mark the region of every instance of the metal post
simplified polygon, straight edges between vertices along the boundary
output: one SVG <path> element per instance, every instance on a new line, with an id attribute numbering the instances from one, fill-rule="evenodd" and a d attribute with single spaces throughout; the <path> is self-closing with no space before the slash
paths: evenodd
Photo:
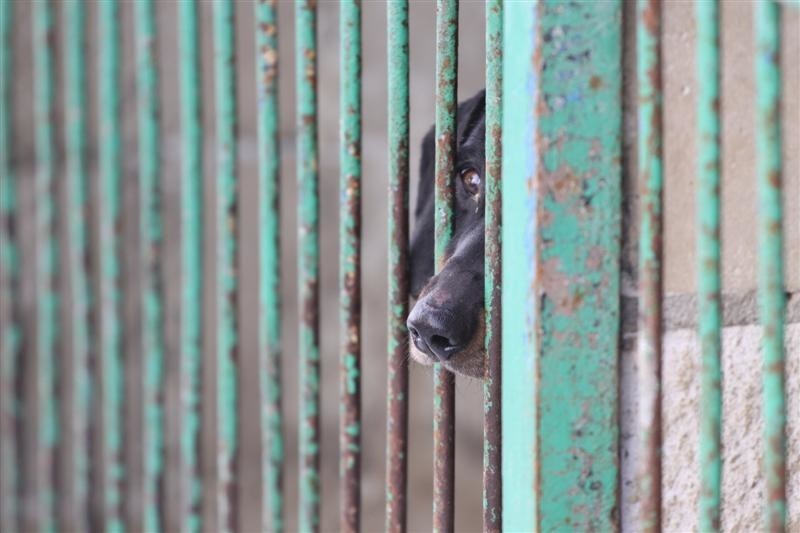
<path id="1" fill-rule="evenodd" d="M 198 6 L 196 0 L 186 0 L 179 3 L 179 61 L 181 117 L 180 252 L 180 295 L 178 377 L 180 385 L 177 395 L 178 404 L 175 431 L 180 441 L 178 456 L 180 475 L 174 486 L 176 490 L 175 498 L 178 511 L 177 516 L 167 518 L 165 529 L 200 531 L 200 500 L 202 488 L 199 465 L 201 374 L 201 340 L 202 312 L 197 302 L 201 301 L 204 274 L 202 266 L 203 204 L 203 142 L 200 67 L 201 63 Z"/>
<path id="2" fill-rule="evenodd" d="M 91 492 L 91 527 L 98 530 L 117 530 L 122 526 L 119 520 L 123 469 L 121 458 L 122 440 L 122 421 L 121 402 L 124 383 L 122 374 L 120 332 L 121 292 L 119 288 L 119 235 L 122 167 L 121 162 L 120 85 L 120 66 L 118 4 L 116 0 L 108 0 L 97 4 L 98 41 L 104 45 L 98 48 L 97 66 L 98 118 L 98 138 L 103 140 L 99 147 L 98 178 L 94 210 L 93 255 L 96 259 L 95 280 L 97 298 L 95 320 L 97 335 L 97 348 L 91 353 L 94 360 L 93 392 L 97 392 L 97 401 L 100 406 L 92 423 L 92 435 L 93 449 L 99 450 L 93 461 L 93 486 Z"/>
<path id="3" fill-rule="evenodd" d="M 343 0 L 340 5 L 340 206 L 339 240 L 340 244 L 340 278 L 339 282 L 340 302 L 340 448 L 339 472 L 340 480 L 340 531 L 359 532 L 361 509 L 360 501 L 361 447 L 361 243 L 361 8 L 358 0 Z"/>
<path id="4" fill-rule="evenodd" d="M 388 212 L 388 293 L 387 430 L 386 453 L 386 505 L 385 528 L 390 533 L 405 533 L 407 516 L 406 502 L 407 494 L 408 434 L 408 333 L 406 325 L 409 302 L 409 278 L 408 261 L 409 223 L 409 69 L 408 0 L 390 0 L 387 5 L 388 101 L 388 137 L 389 141 Z"/>
<path id="5" fill-rule="evenodd" d="M 786 409 L 784 336 L 785 320 L 785 288 L 783 270 L 781 120 L 780 103 L 781 84 L 780 65 L 780 7 L 771 0 L 755 2 L 756 64 L 756 112 L 757 180 L 759 211 L 759 253 L 758 257 L 760 320 L 763 328 L 762 347 L 762 383 L 764 428 L 763 457 L 763 476 L 765 480 L 766 507 L 764 511 L 764 529 L 771 532 L 784 531 L 786 527 Z"/>
<path id="6" fill-rule="evenodd" d="M 212 371 L 217 384 L 215 413 L 217 445 L 215 456 L 217 472 L 216 485 L 216 521 L 204 521 L 204 527 L 225 531 L 235 529 L 236 499 L 235 464 L 238 420 L 237 389 L 238 382 L 236 356 L 238 341 L 237 303 L 238 293 L 237 236 L 239 226 L 238 203 L 237 140 L 234 5 L 231 0 L 216 0 L 213 5 L 214 25 L 216 107 L 216 145 L 217 163 L 215 225 L 217 229 L 216 248 L 216 279 L 214 285 L 216 304 L 216 367 Z"/>
<path id="7" fill-rule="evenodd" d="M 78 1 L 66 1 L 61 5 L 63 14 L 64 110 L 64 130 L 66 165 L 64 193 L 66 197 L 64 213 L 66 232 L 64 273 L 65 297 L 62 318 L 64 322 L 64 351 L 60 363 L 62 367 L 59 406 L 62 436 L 58 459 L 58 489 L 57 508 L 59 529 L 75 531 L 85 530 L 87 526 L 83 511 L 86 507 L 88 483 L 87 417 L 90 405 L 88 374 L 88 272 L 84 267 L 88 255 L 86 218 L 88 213 L 87 205 L 88 175 L 85 159 L 86 134 L 85 59 L 85 4 Z"/>
<path id="8" fill-rule="evenodd" d="M 697 245 L 698 249 L 698 317 L 702 359 L 701 388 L 701 416 L 699 462 L 701 466 L 701 485 L 698 512 L 701 531 L 718 531 L 720 526 L 721 472 L 721 413 L 722 409 L 721 340 L 720 209 L 720 108 L 719 5 L 717 1 L 695 2 L 697 27 L 698 135 Z"/>
<path id="9" fill-rule="evenodd" d="M 637 367 L 638 373 L 639 417 L 638 428 L 643 444 L 640 463 L 637 467 L 637 489 L 640 508 L 639 527 L 648 532 L 661 530 L 661 390 L 662 250 L 662 92 L 660 46 L 661 38 L 661 0 L 637 0 L 637 73 L 639 88 L 638 127 L 638 175 L 640 195 L 639 291 Z"/>
<path id="10" fill-rule="evenodd" d="M 260 277 L 259 346 L 261 377 L 261 402 L 265 409 L 262 444 L 269 459 L 264 462 L 263 484 L 265 517 L 264 528 L 280 533 L 284 528 L 283 480 L 284 468 L 284 443 L 282 410 L 281 345 L 280 258 L 280 217 L 279 194 L 280 162 L 278 88 L 278 33 L 276 0 L 261 0 L 256 4 L 257 70 L 258 93 L 259 183 L 261 198 L 259 203 L 260 253 Z"/>
<path id="11" fill-rule="evenodd" d="M 486 131 L 485 202 L 485 328 L 486 367 L 484 381 L 484 416 L 483 531 L 498 531 L 502 530 L 501 413 L 501 233 L 501 199 L 500 195 L 502 154 L 502 124 L 503 0 L 487 0 L 485 4 L 486 18 L 486 72 L 485 127 Z"/>
<path id="12" fill-rule="evenodd" d="M 320 416 L 319 305 L 319 226 L 317 108 L 316 88 L 317 82 L 316 2 L 312 0 L 301 0 L 295 6 L 296 30 L 297 144 L 297 176 L 299 192 L 299 240 L 298 279 L 300 308 L 299 331 L 299 354 L 301 401 L 300 415 L 299 530 L 304 531 L 317 531 L 319 527 L 320 482 L 319 477 L 320 455 Z"/>

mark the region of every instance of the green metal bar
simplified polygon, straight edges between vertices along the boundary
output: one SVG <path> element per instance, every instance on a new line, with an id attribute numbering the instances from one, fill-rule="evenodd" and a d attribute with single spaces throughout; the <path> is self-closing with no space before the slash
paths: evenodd
<path id="1" fill-rule="evenodd" d="M 721 414 L 722 410 L 721 333 L 720 213 L 720 103 L 719 4 L 715 1 L 694 2 L 697 29 L 698 123 L 698 167 L 697 213 L 698 221 L 697 243 L 698 251 L 698 310 L 702 360 L 701 387 L 701 415 L 699 461 L 701 468 L 701 486 L 698 511 L 700 531 L 718 531 L 720 527 L 721 477 Z"/>
<path id="2" fill-rule="evenodd" d="M 638 175 L 640 195 L 639 290 L 637 369 L 637 387 L 639 399 L 639 413 L 638 430 L 643 443 L 640 463 L 637 467 L 636 486 L 640 516 L 638 526 L 644 531 L 658 531 L 661 527 L 661 381 L 662 253 L 662 110 L 661 61 L 660 55 L 661 11 L 661 0 L 637 0 L 637 74 L 639 90 L 638 125 Z"/>
<path id="3" fill-rule="evenodd" d="M 320 404 L 319 313 L 319 228 L 317 104 L 317 67 L 316 2 L 312 0 L 300 0 L 295 5 L 296 35 L 297 142 L 297 176 L 299 199 L 299 235 L 298 278 L 300 310 L 299 329 L 299 351 L 301 403 L 300 416 L 299 528 L 302 532 L 319 530 L 320 482 L 319 478 L 320 426 L 319 410 Z"/>
<path id="4" fill-rule="evenodd" d="M 407 319 L 409 303 L 409 269 L 408 265 L 409 221 L 409 41 L 408 24 L 409 8 L 407 0 L 390 0 L 387 5 L 388 123 L 389 156 L 388 169 L 388 246 L 387 395 L 386 482 L 385 530 L 392 533 L 400 533 L 406 530 L 407 511 L 406 507 L 408 458 L 408 388 L 409 384 Z"/>
<path id="5" fill-rule="evenodd" d="M 340 7 L 340 215 L 339 231 L 340 251 L 339 263 L 340 323 L 340 459 L 339 466 L 340 488 L 340 531 L 360 532 L 361 502 L 361 315 L 361 60 L 361 9 L 359 0 L 341 0 Z"/>
<path id="6" fill-rule="evenodd" d="M 216 254 L 217 265 L 215 282 L 217 339 L 215 372 L 217 383 L 216 413 L 217 441 L 217 503 L 216 524 L 203 526 L 223 531 L 235 529 L 235 460 L 237 445 L 238 412 L 237 407 L 237 374 L 236 355 L 238 342 L 237 305 L 238 294 L 237 231 L 239 223 L 237 194 L 238 182 L 237 163 L 236 79 L 235 68 L 234 3 L 230 0 L 216 0 L 213 5 L 214 27 L 216 110 L 217 135 L 216 140 L 217 168 L 215 221 L 217 229 Z"/>
<path id="7" fill-rule="evenodd" d="M 36 160 L 35 175 L 35 265 L 32 269 L 35 281 L 35 311 L 31 331 L 35 332 L 33 357 L 28 368 L 27 404 L 24 419 L 30 428 L 23 445 L 34 460 L 26 467 L 28 477 L 27 484 L 23 479 L 23 507 L 22 530 L 51 530 L 54 526 L 54 501 L 51 468 L 59 431 L 54 401 L 56 372 L 55 361 L 58 326 L 58 297 L 54 283 L 56 269 L 57 247 L 55 228 L 54 107 L 54 62 L 51 36 L 54 22 L 50 1 L 38 0 L 32 3 L 32 37 L 34 80 L 34 109 Z"/>
<path id="8" fill-rule="evenodd" d="M 784 341 L 785 313 L 785 288 L 783 270 L 781 122 L 780 102 L 781 92 L 780 54 L 780 6 L 769 0 L 755 3 L 757 119 L 756 123 L 757 179 L 759 210 L 759 254 L 758 258 L 760 319 L 763 328 L 762 347 L 762 383 L 764 427 L 763 460 L 763 476 L 766 481 L 765 492 L 767 499 L 764 511 L 764 527 L 766 531 L 784 531 L 786 527 L 786 395 L 784 378 L 785 366 Z"/>
<path id="9" fill-rule="evenodd" d="M 14 29 L 14 2 L 0 2 L 0 314 L 0 408 L 0 530 L 11 531 L 19 529 L 19 478 L 21 471 L 18 464 L 17 454 L 18 444 L 17 423 L 19 412 L 19 403 L 16 384 L 21 365 L 21 330 L 19 322 L 20 316 L 18 303 L 20 278 L 19 259 L 19 235 L 16 223 L 18 215 L 17 182 L 12 167 L 12 120 L 13 98 L 12 81 L 14 77 L 12 46 Z"/>
<path id="10" fill-rule="evenodd" d="M 551 531 L 566 527 L 578 530 L 610 531 L 615 528 L 618 505 L 618 361 L 621 215 L 622 35 L 622 2 L 582 3 L 565 9 L 559 0 L 546 0 L 538 3 L 538 38 L 541 47 L 535 61 L 540 89 L 536 110 L 536 145 L 539 150 L 535 181 L 538 197 L 536 249 L 535 312 L 539 312 L 535 358 L 537 412 L 535 466 L 538 470 L 538 530 Z"/>
<path id="11" fill-rule="evenodd" d="M 181 221 L 180 349 L 181 411 L 178 430 L 181 440 L 180 456 L 182 472 L 179 497 L 181 514 L 173 528 L 195 532 L 200 530 L 200 508 L 202 488 L 198 452 L 200 441 L 201 342 L 202 312 L 198 304 L 202 299 L 203 271 L 202 267 L 203 205 L 203 136 L 202 123 L 200 27 L 198 16 L 198 3 L 194 0 L 186 0 L 179 3 L 179 25 L 181 127 L 182 143 L 181 195 L 180 203 Z"/>
<path id="12" fill-rule="evenodd" d="M 283 433 L 281 360 L 282 356 L 280 282 L 280 152 L 279 133 L 277 0 L 261 0 L 256 4 L 257 42 L 257 76 L 259 96 L 258 136 L 259 140 L 259 179 L 261 198 L 259 205 L 260 246 L 260 353 L 263 357 L 260 366 L 264 373 L 262 377 L 262 403 L 265 407 L 265 417 L 263 421 L 263 444 L 268 447 L 268 460 L 264 462 L 264 509 L 269 509 L 264 524 L 265 529 L 279 533 L 284 530 L 284 437 Z"/>
<path id="13" fill-rule="evenodd" d="M 436 61 L 436 104 L 435 129 L 436 143 L 435 178 L 435 271 L 439 271 L 446 262 L 448 245 L 453 231 L 453 178 L 455 174 L 457 93 L 458 27 L 458 0 L 437 0 L 436 9 L 437 44 Z M 454 525 L 455 443 L 455 375 L 437 363 L 434 367 L 434 448 L 433 529 L 437 532 L 453 531 Z"/>
<path id="14" fill-rule="evenodd" d="M 120 513 L 121 498 L 120 487 L 123 479 L 122 452 L 122 418 L 121 403 L 124 384 L 122 369 L 120 330 L 121 291 L 119 287 L 119 236 L 122 166 L 121 155 L 120 85 L 119 14 L 117 0 L 108 0 L 97 4 L 98 41 L 104 45 L 98 48 L 97 71 L 98 111 L 98 138 L 103 140 L 99 146 L 98 201 L 94 208 L 96 215 L 93 247 L 97 263 L 97 299 L 95 320 L 97 325 L 97 350 L 94 354 L 96 374 L 91 388 L 97 392 L 97 401 L 100 407 L 93 422 L 92 437 L 98 452 L 94 466 L 97 473 L 91 492 L 91 527 L 101 531 L 117 531 L 121 530 Z"/>
<path id="15" fill-rule="evenodd" d="M 58 462 L 58 500 L 59 529 L 71 531 L 86 530 L 83 511 L 86 507 L 88 484 L 87 416 L 90 406 L 88 371 L 88 295 L 88 273 L 84 266 L 88 257 L 87 206 L 88 176 L 85 154 L 86 143 L 85 12 L 85 2 L 73 0 L 62 2 L 64 27 L 63 31 L 64 97 L 64 129 L 66 168 L 65 180 L 66 208 L 63 214 L 67 230 L 65 264 L 67 296 L 63 316 L 65 320 L 65 337 L 61 391 L 63 397 L 59 402 L 63 430 Z"/>
<path id="16" fill-rule="evenodd" d="M 536 175 L 537 159 L 535 152 L 535 109 L 539 96 L 533 64 L 537 51 L 536 28 L 536 4 L 527 2 L 505 2 L 504 7 L 503 44 L 502 127 L 502 219 L 515 223 L 502 225 L 502 296 L 502 381 L 501 398 L 502 424 L 502 525 L 505 531 L 534 531 L 538 523 L 538 508 L 535 504 L 538 482 L 533 453 L 536 449 L 535 422 L 538 418 L 534 366 L 534 354 L 536 347 L 536 293 L 534 286 L 536 272 L 535 249 L 537 193 L 528 183 Z"/>
<path id="17" fill-rule="evenodd" d="M 158 496 L 163 464 L 163 411 L 161 406 L 163 366 L 163 340 L 161 326 L 163 311 L 163 300 L 161 288 L 161 250 L 162 246 L 159 101 L 158 90 L 156 17 L 154 0 L 139 0 L 134 3 L 135 13 L 137 75 L 137 103 L 139 166 L 139 229 L 140 247 L 138 256 L 141 280 L 137 304 L 137 311 L 141 326 L 140 351 L 142 359 L 142 381 L 135 392 L 141 409 L 142 431 L 141 439 L 144 444 L 138 452 L 142 469 L 141 486 L 135 488 L 142 506 L 137 510 L 131 501 L 125 506 L 133 511 L 134 516 L 129 516 L 127 527 L 132 530 L 142 529 L 153 531 L 159 529 Z"/>
<path id="18" fill-rule="evenodd" d="M 483 386 L 484 403 L 483 486 L 483 531 L 500 531 L 502 527 L 502 476 L 501 465 L 502 453 L 501 386 L 501 258 L 501 199 L 500 195 L 502 155 L 503 14 L 503 0 L 487 0 L 485 4 L 486 18 L 486 85 L 485 116 L 486 142 L 485 189 L 485 343 L 487 361 Z"/>

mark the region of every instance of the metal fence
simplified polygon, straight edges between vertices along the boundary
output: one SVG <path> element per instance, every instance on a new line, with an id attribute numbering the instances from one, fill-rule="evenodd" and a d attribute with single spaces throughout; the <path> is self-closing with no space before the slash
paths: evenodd
<path id="1" fill-rule="evenodd" d="M 2 357 L 0 368 L 0 530 L 236 530 L 237 462 L 260 465 L 264 529 L 284 530 L 285 475 L 299 476 L 299 529 L 359 530 L 361 513 L 361 56 L 361 5 L 357 0 L 340 2 L 340 361 L 320 359 L 320 247 L 316 3 L 260 1 L 252 5 L 258 57 L 258 175 L 258 235 L 258 385 L 261 413 L 254 422 L 239 415 L 241 329 L 238 312 L 241 235 L 237 191 L 244 177 L 237 167 L 237 80 L 232 1 L 213 2 L 214 108 L 202 108 L 198 3 L 179 1 L 181 160 L 178 246 L 165 246 L 161 126 L 154 1 L 135 1 L 137 175 L 133 240 L 126 242 L 120 229 L 123 200 L 119 3 L 32 0 L 31 29 L 16 25 L 14 0 L 0 3 L 2 110 L 0 118 L 2 237 Z M 486 1 L 486 233 L 483 530 L 612 530 L 619 527 L 619 360 L 622 207 L 622 98 L 623 2 Z M 637 1 L 638 156 L 641 208 L 639 260 L 638 429 L 645 447 L 637 467 L 638 527 L 651 532 L 661 527 L 662 80 L 659 0 Z M 760 294 L 763 348 L 765 530 L 782 531 L 786 520 L 784 337 L 779 48 L 779 3 L 755 1 Z M 720 104 L 719 3 L 696 1 L 698 99 L 697 226 L 699 327 L 702 340 L 701 495 L 698 513 L 701 530 L 719 530 L 721 485 Z M 409 199 L 409 3 L 391 0 L 388 4 L 388 344 L 385 529 L 406 531 L 409 385 L 407 351 Z M 294 9 L 296 30 L 298 353 L 282 352 L 280 286 L 278 64 L 278 8 Z M 458 0 L 436 1 L 436 265 L 443 263 L 452 229 L 458 26 Z M 454 530 L 455 375 L 439 367 L 434 372 L 434 531 Z M 320 421 L 320 364 L 340 365 L 340 524 L 320 524 Z M 33 211 L 20 209 L 11 108 L 32 106 L 36 137 Z M 299 468 L 285 464 L 281 366 L 296 363 L 300 370 Z M 35 86 L 33 94 L 12 94 L 12 33 L 31 33 Z M 165 342 L 165 261 L 170 255 L 179 266 L 178 343 Z M 213 112 L 216 160 L 213 214 L 203 214 L 203 130 Z M 266 444 L 255 457 L 244 457 L 237 439 L 244 424 L 256 425 Z M 97 32 L 96 73 L 86 69 L 85 35 Z M 96 106 L 98 143 L 87 146 L 88 106 Z M 23 226 L 30 228 L 30 253 L 24 253 Z M 213 254 L 213 268 L 203 270 L 203 253 Z M 58 136 L 64 143 L 63 161 L 54 154 Z M 86 26 L 88 7 L 94 10 L 95 29 Z M 97 172 L 89 172 L 89 152 L 97 156 Z M 64 64 L 60 80 L 54 74 L 56 61 Z M 213 219 L 210 241 L 202 224 Z M 97 102 L 85 97 L 91 83 Z"/>

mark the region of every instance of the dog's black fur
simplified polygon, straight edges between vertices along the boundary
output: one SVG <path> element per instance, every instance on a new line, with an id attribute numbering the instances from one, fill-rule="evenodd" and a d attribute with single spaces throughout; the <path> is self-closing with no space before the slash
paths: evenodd
<path id="1" fill-rule="evenodd" d="M 434 277 L 434 183 L 435 143 L 433 127 L 423 139 L 416 210 L 416 224 L 411 241 L 411 293 L 417 300 L 408 318 L 408 325 L 411 339 L 410 348 L 413 359 L 428 365 L 438 361 L 454 372 L 473 377 L 483 377 L 485 364 L 484 335 L 484 205 L 485 134 L 485 96 L 483 91 L 459 105 L 457 117 L 457 151 L 454 176 L 454 232 L 447 250 L 447 260 L 441 271 Z M 476 172 L 480 182 L 477 194 L 471 194 L 464 182 L 466 175 L 473 184 Z"/>

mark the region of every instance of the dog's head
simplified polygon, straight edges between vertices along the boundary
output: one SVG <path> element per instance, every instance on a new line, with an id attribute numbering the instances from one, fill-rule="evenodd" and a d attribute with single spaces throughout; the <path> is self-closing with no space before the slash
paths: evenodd
<path id="1" fill-rule="evenodd" d="M 408 318 L 411 356 L 417 361 L 427 366 L 438 361 L 450 370 L 467 376 L 483 378 L 485 359 L 484 338 L 484 196 L 485 140 L 484 91 L 459 105 L 457 119 L 457 153 L 455 161 L 454 188 L 454 231 L 446 253 L 447 260 L 440 272 L 434 276 L 434 179 L 435 151 L 434 130 L 429 131 L 423 140 L 417 203 L 415 212 L 416 224 L 411 243 L 411 293 L 417 300 Z"/>

